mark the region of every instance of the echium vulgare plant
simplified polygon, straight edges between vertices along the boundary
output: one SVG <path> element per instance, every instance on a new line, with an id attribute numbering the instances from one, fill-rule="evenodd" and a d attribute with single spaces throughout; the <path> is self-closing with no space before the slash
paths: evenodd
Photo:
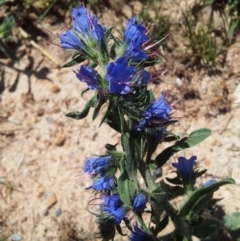
<path id="1" fill-rule="evenodd" d="M 121 135 L 121 151 L 117 150 L 115 143 L 105 145 L 106 152 L 101 155 L 97 155 L 87 158 L 83 168 L 84 173 L 88 174 L 92 180 L 92 185 L 86 189 L 92 190 L 100 201 L 99 210 L 95 212 L 89 211 L 95 216 L 99 231 L 99 236 L 105 241 L 114 240 L 115 231 L 132 241 L 181 240 L 192 240 L 192 236 L 203 238 L 209 237 L 219 231 L 222 227 L 221 222 L 213 216 L 215 200 L 212 195 L 222 185 L 234 183 L 234 179 L 228 178 L 219 181 L 211 180 L 200 186 L 196 184 L 196 180 L 207 171 L 196 168 L 197 157 L 193 156 L 189 158 L 179 157 L 177 162 L 172 164 L 176 171 L 176 177 L 155 182 L 157 172 L 177 152 L 195 145 L 207 138 L 211 134 L 209 129 L 199 129 L 193 132 L 187 137 L 181 138 L 168 131 L 168 127 L 177 121 L 172 116 L 172 107 L 167 101 L 167 93 L 163 91 L 161 96 L 155 99 L 153 92 L 146 87 L 152 79 L 152 75 L 144 68 L 158 63 L 157 50 L 160 44 L 148 36 L 149 27 L 145 27 L 137 18 L 133 17 L 128 21 L 122 39 L 116 38 L 112 33 L 113 28 L 108 29 L 99 24 L 97 18 L 88 12 L 84 5 L 72 10 L 73 27 L 59 35 L 60 47 L 74 51 L 72 60 L 62 67 L 68 67 L 76 65 L 88 60 L 87 66 L 82 64 L 76 73 L 76 77 L 88 87 L 82 94 L 89 90 L 93 91 L 93 96 L 86 104 L 83 110 L 68 113 L 67 116 L 78 120 L 86 117 L 93 107 L 93 120 L 97 117 L 103 104 L 108 105 L 99 125 L 106 123 Z M 155 153 L 159 144 L 170 141 L 175 143 L 159 153 Z M 169 225 L 170 219 L 175 228 L 173 232 L 165 236 L 160 233 Z M 183 196 L 181 205 L 177 210 L 170 201 L 179 196 Z M 146 185 L 140 185 L 139 180 L 140 174 Z"/>

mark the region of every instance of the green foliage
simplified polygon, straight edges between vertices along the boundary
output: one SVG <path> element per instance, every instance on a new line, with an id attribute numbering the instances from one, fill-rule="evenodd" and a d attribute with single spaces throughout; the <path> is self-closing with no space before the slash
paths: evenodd
<path id="1" fill-rule="evenodd" d="M 239 26 L 240 26 L 240 1 L 238 0 L 201 0 L 202 4 L 205 6 L 210 6 L 212 7 L 212 11 L 219 11 L 224 21 L 224 25 L 226 29 L 227 37 L 231 39 L 233 37 L 237 34 Z"/>
<path id="2" fill-rule="evenodd" d="M 218 182 L 212 184 L 206 187 L 202 187 L 191 193 L 188 199 L 184 204 L 179 211 L 178 216 L 185 217 L 187 217 L 187 219 L 191 219 L 191 215 L 195 215 L 199 213 L 206 205 L 212 198 L 213 193 L 221 186 L 229 184 L 235 184 L 235 181 L 231 178 L 225 178 Z"/>
<path id="3" fill-rule="evenodd" d="M 158 167 L 161 167 L 168 161 L 170 157 L 179 151 L 183 150 L 187 148 L 192 147 L 203 141 L 209 136 L 210 136 L 211 132 L 209 129 L 203 128 L 204 129 L 199 129 L 194 131 L 191 133 L 190 133 L 189 137 L 182 138 L 181 140 L 177 141 L 174 145 L 167 148 L 163 151 L 156 157 L 155 162 Z"/>
<path id="4" fill-rule="evenodd" d="M 65 115 L 67 116 L 77 120 L 85 118 L 88 114 L 90 110 L 91 106 L 92 108 L 96 106 L 97 102 L 97 95 L 94 95 L 86 104 L 84 108 L 81 112 L 78 111 L 74 111 L 67 114 Z"/>
<path id="5" fill-rule="evenodd" d="M 144 8 L 142 13 L 140 13 L 140 15 L 143 20 L 143 22 L 148 23 L 149 23 L 152 25 L 150 33 L 151 37 L 152 35 L 155 39 L 159 40 L 163 39 L 167 35 L 170 25 L 169 19 L 161 14 L 161 5 L 158 9 L 157 4 L 157 0 L 150 0 L 152 1 L 147 1 L 145 5 L 144 3 Z M 152 11 L 153 15 L 149 15 L 149 10 Z"/>
<path id="6" fill-rule="evenodd" d="M 3 52 L 4 55 L 14 60 L 16 60 L 15 54 L 13 50 L 7 45 L 7 41 L 12 41 L 12 40 L 16 41 L 14 37 L 11 34 L 12 29 L 14 22 L 14 18 L 13 16 L 9 16 L 5 18 L 3 22 L 0 26 L 0 51 Z"/>
<path id="7" fill-rule="evenodd" d="M 203 239 L 207 238 L 211 236 L 218 231 L 219 227 L 220 229 L 222 225 L 221 221 L 215 218 L 204 218 L 201 222 L 201 224 L 195 227 L 194 227 L 193 231 L 193 235 L 201 239 Z"/>
<path id="8" fill-rule="evenodd" d="M 189 56 L 194 58 L 197 63 L 207 67 L 213 68 L 216 67 L 217 63 L 217 58 L 221 51 L 221 46 L 217 45 L 216 39 L 213 35 L 213 30 L 212 28 L 208 26 L 204 26 L 203 23 L 195 21 L 190 13 L 185 14 L 183 13 L 186 29 L 187 27 L 187 35 L 189 40 L 189 44 L 187 46 L 191 49 L 192 53 L 192 56 Z"/>
<path id="9" fill-rule="evenodd" d="M 231 236 L 238 241 L 240 241 L 240 212 L 236 212 L 234 213 L 225 215 L 223 219 L 224 224 Z"/>

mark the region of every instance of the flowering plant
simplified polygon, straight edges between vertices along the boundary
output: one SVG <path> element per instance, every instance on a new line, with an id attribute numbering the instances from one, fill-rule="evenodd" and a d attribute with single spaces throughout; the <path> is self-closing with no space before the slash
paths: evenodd
<path id="1" fill-rule="evenodd" d="M 154 42 L 147 34 L 149 29 L 134 17 L 129 20 L 122 39 L 116 38 L 112 32 L 113 28 L 107 29 L 99 24 L 97 18 L 93 15 L 89 14 L 83 4 L 78 8 L 72 10 L 73 27 L 60 35 L 61 48 L 74 50 L 73 59 L 62 67 L 67 67 L 79 64 L 85 60 L 89 60 L 88 65 L 81 65 L 76 77 L 82 82 L 86 83 L 87 87 L 82 94 L 89 90 L 94 91 L 93 97 L 86 104 L 83 110 L 68 113 L 67 116 L 78 120 L 86 117 L 93 107 L 93 120 L 97 117 L 104 103 L 107 107 L 100 124 L 106 123 L 121 135 L 121 151 L 116 149 L 116 145 L 110 144 L 105 145 L 106 151 L 103 155 L 90 157 L 86 161 L 82 170 L 92 178 L 92 185 L 87 189 L 92 189 L 101 200 L 99 211 L 94 213 L 101 238 L 106 241 L 114 239 L 115 231 L 124 236 L 129 229 L 129 240 L 133 241 L 160 240 L 192 240 L 193 234 L 199 238 L 206 238 L 212 235 L 222 228 L 220 221 L 213 217 L 214 203 L 213 194 L 222 185 L 235 183 L 233 179 L 227 178 L 219 181 L 210 180 L 201 187 L 196 185 L 196 180 L 207 171 L 195 168 L 197 157 L 193 156 L 188 159 L 184 157 L 179 157 L 178 162 L 172 164 L 176 169 L 176 177 L 156 182 L 156 174 L 175 153 L 198 144 L 207 138 L 211 132 L 207 129 L 199 129 L 193 132 L 187 137 L 181 138 L 168 131 L 168 127 L 177 121 L 172 115 L 172 107 L 167 100 L 167 95 L 164 91 L 160 98 L 155 99 L 152 91 L 147 88 L 148 83 L 154 78 L 145 68 L 159 62 L 156 54 L 160 42 Z M 162 231 L 171 220 L 176 229 L 167 236 L 162 236 Z M 184 197 L 179 210 L 172 206 L 171 200 L 180 196 Z M 159 153 L 156 153 L 157 146 L 164 142 L 176 142 Z M 143 179 L 145 185 L 140 185 L 139 174 Z M 150 221 L 146 222 L 145 215 Z M 126 226 L 123 231 L 123 222 Z M 110 46 L 110 39 L 113 43 Z M 131 222 L 134 216 L 135 221 Z"/>

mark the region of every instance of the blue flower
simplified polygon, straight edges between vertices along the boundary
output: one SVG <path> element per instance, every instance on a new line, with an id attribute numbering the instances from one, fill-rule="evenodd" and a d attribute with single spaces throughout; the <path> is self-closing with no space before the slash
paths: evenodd
<path id="1" fill-rule="evenodd" d="M 123 203 L 121 200 L 119 195 L 118 194 L 114 194 L 109 196 L 104 196 L 103 199 L 103 210 L 107 212 L 112 216 L 114 217 L 117 224 L 120 224 L 124 217 L 125 217 L 125 213 L 126 211 L 124 205 L 123 207 Z"/>
<path id="2" fill-rule="evenodd" d="M 74 21 L 73 26 L 73 30 L 68 30 L 64 33 L 59 35 L 60 39 L 60 43 L 62 48 L 80 50 L 78 49 L 86 50 L 83 44 L 83 42 L 84 42 L 91 47 L 92 47 L 96 44 L 100 45 L 102 41 L 104 38 L 104 34 L 106 30 L 106 28 L 101 26 L 96 22 L 98 22 L 97 18 L 93 15 L 88 15 L 87 12 L 86 8 L 82 5 L 77 9 L 73 9 L 72 12 L 72 17 Z"/>
<path id="3" fill-rule="evenodd" d="M 81 41 L 76 35 L 73 31 L 69 30 L 67 30 L 67 31 L 59 36 L 60 40 L 61 47 L 67 49 L 76 49 L 74 50 L 84 49 L 84 47 Z"/>
<path id="4" fill-rule="evenodd" d="M 83 169 L 85 173 L 91 174 L 94 175 L 102 173 L 106 171 L 110 166 L 110 162 L 112 158 L 112 156 L 104 156 L 100 157 L 98 156 L 95 156 L 88 158 L 86 161 Z"/>
<path id="5" fill-rule="evenodd" d="M 86 8 L 82 5 L 77 9 L 73 9 L 72 11 L 72 15 L 74 22 L 73 26 L 75 30 L 76 30 L 84 36 L 85 36 L 86 38 L 89 33 L 90 35 L 96 43 L 100 44 L 103 38 L 104 38 L 104 34 L 107 28 L 103 27 L 96 22 L 98 22 L 97 18 L 93 15 L 88 15 Z"/>
<path id="6" fill-rule="evenodd" d="M 106 68 L 107 70 L 107 74 L 106 78 L 109 83 L 109 92 L 112 93 L 127 94 L 130 92 L 131 88 L 136 86 L 148 84 L 151 78 L 151 74 L 148 72 L 144 70 L 137 72 L 135 68 L 130 66 L 128 66 L 128 60 L 126 57 L 122 57 L 117 59 L 115 63 L 113 62 L 109 63 Z"/>
<path id="7" fill-rule="evenodd" d="M 134 230 L 135 231 L 131 233 L 130 238 L 129 240 L 132 241 L 152 241 L 153 239 L 144 231 L 140 228 L 139 228 L 137 224 L 138 223 L 134 224 L 133 228 Z"/>
<path id="8" fill-rule="evenodd" d="M 163 92 L 161 97 L 157 100 L 152 103 L 144 113 L 145 119 L 149 120 L 150 119 L 155 118 L 159 120 L 165 121 L 169 121 L 169 114 L 171 113 L 171 109 L 169 104 L 165 101 L 166 95 L 166 94 L 167 93 Z"/>
<path id="9" fill-rule="evenodd" d="M 126 94 L 130 92 L 130 83 L 133 77 L 136 73 L 136 71 L 134 67 L 128 66 L 128 61 L 126 57 L 122 57 L 118 59 L 117 59 L 115 63 L 112 62 L 107 65 L 107 80 L 109 83 L 109 92 L 111 93 L 115 93 Z"/>
<path id="10" fill-rule="evenodd" d="M 81 65 L 79 72 L 79 73 L 76 74 L 77 78 L 81 81 L 87 83 L 89 89 L 94 90 L 98 89 L 98 78 L 95 72 L 92 68 L 87 66 Z"/>
<path id="11" fill-rule="evenodd" d="M 146 28 L 141 24 L 137 23 L 136 18 L 132 17 L 134 18 L 131 18 L 127 24 L 127 25 L 124 37 L 124 44 L 128 45 L 124 56 L 132 58 L 132 60 L 137 61 L 147 60 L 148 56 L 143 50 L 142 52 L 142 46 L 145 42 L 149 40 L 149 38 L 146 34 Z"/>
<path id="12" fill-rule="evenodd" d="M 207 187 L 217 182 L 216 180 L 212 179 L 210 180 L 209 180 L 203 184 L 203 187 Z"/>
<path id="13" fill-rule="evenodd" d="M 146 202 L 147 200 L 146 195 L 145 195 L 141 193 L 139 193 L 135 198 L 133 204 L 133 210 L 139 212 L 143 212 L 146 207 Z"/>
<path id="14" fill-rule="evenodd" d="M 166 94 L 167 93 L 163 92 L 161 97 L 153 102 L 144 112 L 143 115 L 143 119 L 137 124 L 136 128 L 138 131 L 142 131 L 146 125 L 148 127 L 155 123 L 164 122 L 171 120 L 169 116 L 171 112 L 171 108 L 169 104 L 165 101 L 166 95 Z"/>
<path id="15" fill-rule="evenodd" d="M 130 41 L 130 42 L 127 47 L 126 51 L 124 55 L 125 56 L 130 58 L 134 61 L 139 61 L 146 60 L 148 57 L 148 55 L 143 51 L 139 48 L 136 47 L 133 41 Z"/>
<path id="16" fill-rule="evenodd" d="M 96 178 L 93 183 L 92 188 L 97 191 L 110 191 L 115 188 L 115 181 L 113 177 L 114 176 L 109 176 L 107 177 L 103 176 L 105 177 Z"/>
<path id="17" fill-rule="evenodd" d="M 195 175 L 194 170 L 193 168 L 196 162 L 197 157 L 196 156 L 192 156 L 189 160 L 184 157 L 179 157 L 178 159 L 178 163 L 174 163 L 172 164 L 177 170 L 181 176 L 185 186 L 187 186 L 193 184 L 195 181 Z"/>

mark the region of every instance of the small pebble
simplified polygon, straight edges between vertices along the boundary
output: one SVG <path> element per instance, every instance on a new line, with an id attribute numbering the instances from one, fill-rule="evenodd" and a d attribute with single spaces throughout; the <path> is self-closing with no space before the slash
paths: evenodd
<path id="1" fill-rule="evenodd" d="M 61 216 L 62 211 L 61 208 L 58 208 L 57 211 L 56 209 L 54 213 L 57 218 L 60 214 Z"/>
<path id="2" fill-rule="evenodd" d="M 52 139 L 52 144 L 56 145 L 57 146 L 63 146 L 66 140 L 66 135 L 63 133 L 59 132 L 59 134 L 58 132 L 53 140 Z"/>
<path id="3" fill-rule="evenodd" d="M 15 234 L 11 235 L 11 240 L 14 241 L 21 241 L 22 239 L 22 238 L 20 234 Z"/>
<path id="4" fill-rule="evenodd" d="M 46 117 L 46 120 L 50 125 L 53 121 L 54 120 L 50 117 Z"/>
<path id="5" fill-rule="evenodd" d="M 46 194 L 45 192 L 45 196 L 47 196 L 46 200 L 47 198 L 45 205 L 46 209 L 50 209 L 51 207 L 57 203 L 57 199 L 56 195 L 52 192 L 50 194 Z"/>
<path id="6" fill-rule="evenodd" d="M 176 85 L 179 87 L 181 87 L 183 83 L 183 81 L 179 78 L 177 77 L 175 80 Z"/>
<path id="7" fill-rule="evenodd" d="M 39 109 L 38 107 L 37 114 L 39 116 L 45 115 L 44 114 L 44 109 L 40 107 Z"/>
<path id="8" fill-rule="evenodd" d="M 44 210 L 43 215 L 46 216 L 50 213 L 49 212 L 46 208 L 46 210 Z"/>
<path id="9" fill-rule="evenodd" d="M 45 192 L 45 188 L 41 185 L 40 185 L 36 187 L 36 194 L 37 198 L 41 198 L 44 194 Z"/>
<path id="10" fill-rule="evenodd" d="M 50 88 L 53 93 L 57 93 L 60 92 L 60 88 L 56 85 L 55 84 L 51 85 L 51 88 Z"/>
<path id="11" fill-rule="evenodd" d="M 21 122 L 17 119 L 15 117 L 9 116 L 7 120 L 7 121 L 12 123 L 16 125 L 21 125 Z"/>

